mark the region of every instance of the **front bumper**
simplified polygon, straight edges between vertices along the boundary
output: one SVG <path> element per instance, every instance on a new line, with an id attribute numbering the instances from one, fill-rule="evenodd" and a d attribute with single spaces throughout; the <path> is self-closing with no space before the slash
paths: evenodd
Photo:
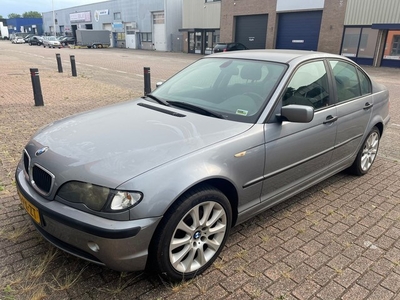
<path id="1" fill-rule="evenodd" d="M 26 180 L 23 169 L 19 166 L 15 174 L 18 191 L 28 202 L 38 209 L 40 222 L 38 224 L 32 217 L 32 221 L 39 233 L 52 244 L 61 249 L 71 254 L 97 264 L 104 265 L 112 269 L 119 271 L 135 271 L 144 270 L 146 265 L 149 245 L 161 217 L 127 221 L 118 221 L 106 219 L 93 215 L 87 213 L 65 205 L 56 201 L 49 201 L 40 196 L 29 184 Z"/>

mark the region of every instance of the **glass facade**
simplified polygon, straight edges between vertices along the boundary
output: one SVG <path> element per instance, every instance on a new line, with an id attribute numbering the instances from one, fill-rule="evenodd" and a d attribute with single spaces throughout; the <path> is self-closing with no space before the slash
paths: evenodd
<path id="1" fill-rule="evenodd" d="M 345 30 L 342 47 L 341 55 L 349 57 L 373 59 L 375 52 L 378 36 L 378 30 L 370 28 L 364 27 L 347 27 Z"/>

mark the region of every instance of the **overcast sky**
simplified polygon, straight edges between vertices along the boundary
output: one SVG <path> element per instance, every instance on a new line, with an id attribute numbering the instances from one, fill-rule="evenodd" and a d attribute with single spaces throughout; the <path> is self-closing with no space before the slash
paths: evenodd
<path id="1" fill-rule="evenodd" d="M 0 14 L 3 18 L 7 18 L 8 14 L 12 13 L 16 13 L 21 15 L 25 12 L 32 11 L 37 11 L 40 13 L 52 11 L 52 7 L 54 2 L 54 10 L 60 9 L 92 3 L 106 1 L 104 0 L 0 0 Z"/>

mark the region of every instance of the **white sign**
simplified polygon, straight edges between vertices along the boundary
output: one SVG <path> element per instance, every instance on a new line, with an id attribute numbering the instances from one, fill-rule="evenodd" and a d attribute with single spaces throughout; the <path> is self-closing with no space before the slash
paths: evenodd
<path id="1" fill-rule="evenodd" d="M 100 17 L 100 16 L 104 15 L 108 15 L 109 14 L 109 10 L 107 9 L 103 9 L 105 10 L 96 10 L 94 13 L 94 17 L 96 22 L 98 22 Z"/>
<path id="2" fill-rule="evenodd" d="M 292 40 L 292 43 L 304 43 L 304 40 Z"/>

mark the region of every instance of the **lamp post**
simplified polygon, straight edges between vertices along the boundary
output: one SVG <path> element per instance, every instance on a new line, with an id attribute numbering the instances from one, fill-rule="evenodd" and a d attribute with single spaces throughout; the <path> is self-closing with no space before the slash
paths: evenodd
<path id="1" fill-rule="evenodd" d="M 54 4 L 54 0 L 52 0 L 52 12 L 53 24 L 54 36 L 56 36 L 56 28 L 55 17 Z"/>

